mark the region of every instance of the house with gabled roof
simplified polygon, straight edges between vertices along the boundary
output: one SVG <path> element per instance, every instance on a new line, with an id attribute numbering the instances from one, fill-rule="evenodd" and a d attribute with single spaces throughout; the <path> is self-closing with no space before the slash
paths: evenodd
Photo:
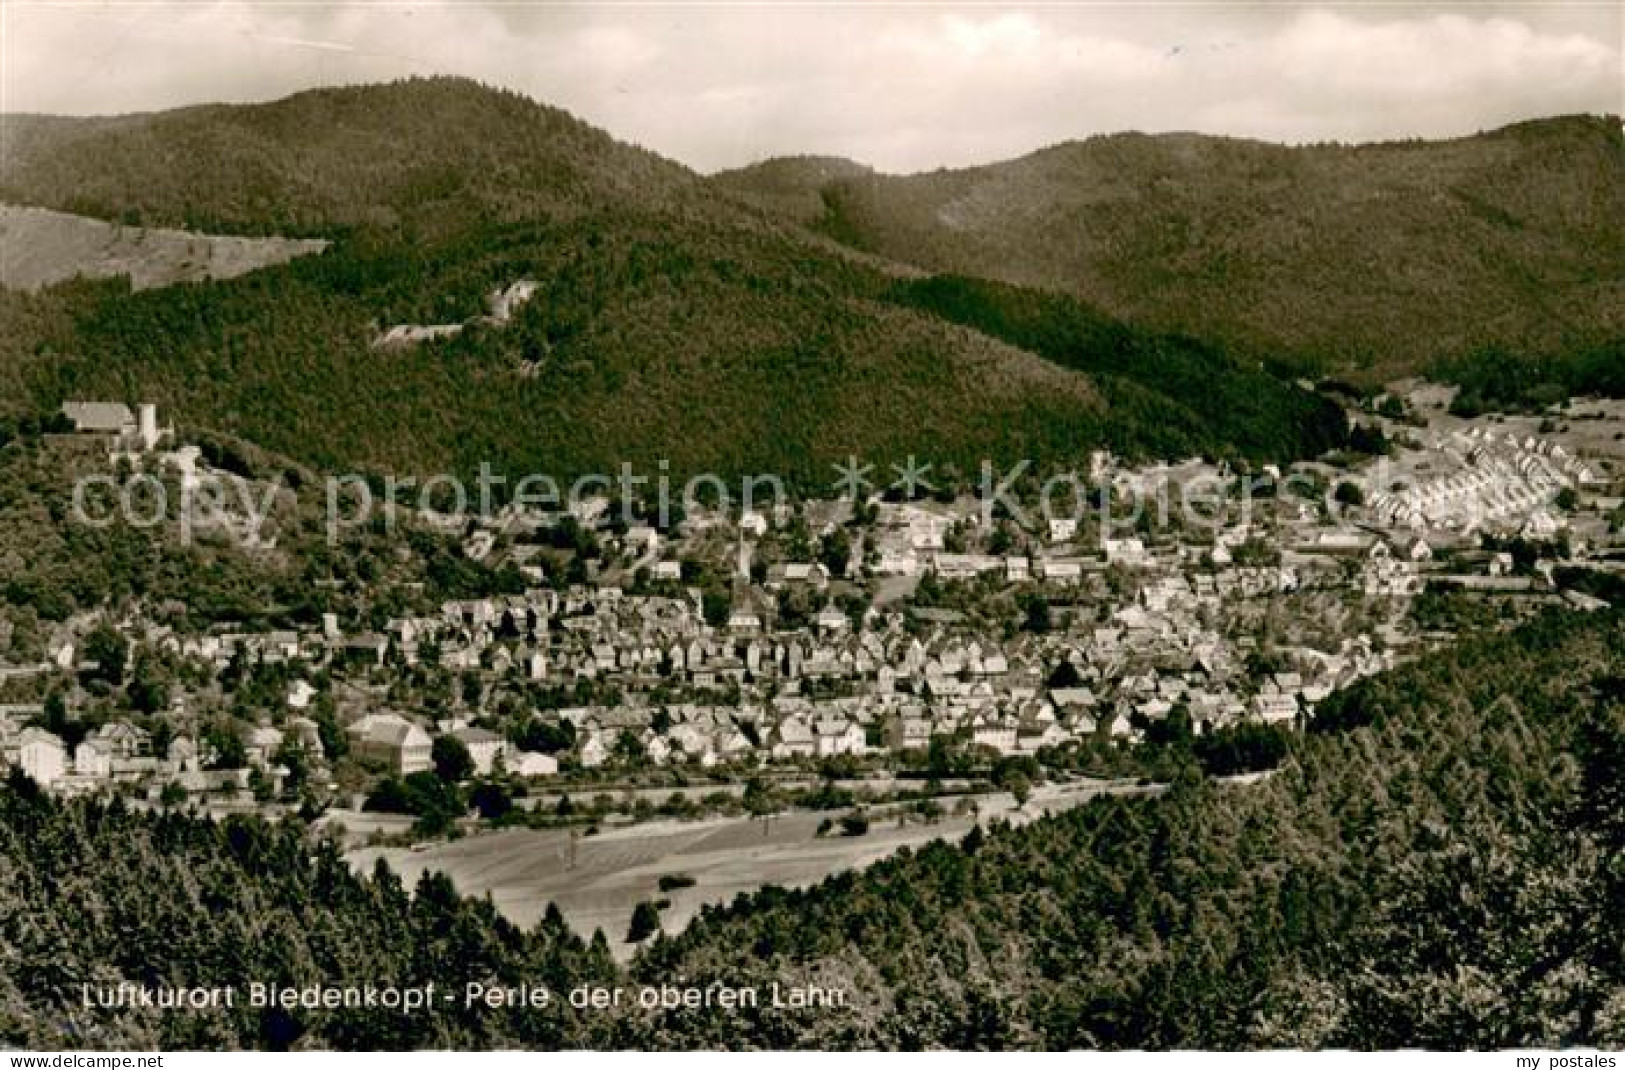
<path id="1" fill-rule="evenodd" d="M 815 625 L 820 631 L 829 632 L 838 632 L 843 631 L 850 627 L 851 622 L 847 615 L 832 603 L 827 604 L 819 611 L 814 620 Z"/>
<path id="2" fill-rule="evenodd" d="M 821 720 L 815 727 L 816 753 L 817 757 L 828 757 L 840 755 L 861 755 L 867 751 L 866 733 L 860 725 L 840 719 Z"/>
<path id="3" fill-rule="evenodd" d="M 462 743 L 467 749 L 477 774 L 483 776 L 491 775 L 498 763 L 504 760 L 508 748 L 506 739 L 498 734 L 479 727 L 461 727 L 447 734 Z"/>
<path id="4" fill-rule="evenodd" d="M 793 717 L 784 719 L 770 734 L 768 741 L 771 756 L 777 759 L 812 757 L 818 753 L 818 738 L 805 721 Z"/>
<path id="5" fill-rule="evenodd" d="M 368 714 L 347 727 L 346 731 L 351 741 L 351 750 L 358 758 L 380 762 L 400 776 L 432 768 L 432 741 L 427 732 L 401 715 L 392 713 Z"/>

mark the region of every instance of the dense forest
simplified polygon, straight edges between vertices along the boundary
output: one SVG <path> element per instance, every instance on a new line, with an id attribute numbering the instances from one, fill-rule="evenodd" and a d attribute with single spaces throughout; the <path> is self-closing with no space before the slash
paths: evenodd
<path id="1" fill-rule="evenodd" d="M 954 275 L 895 283 L 890 294 L 898 303 L 930 312 L 1091 375 L 1121 423 L 1104 429 L 1109 442 L 1133 453 L 1146 444 L 1135 439 L 1156 427 L 1155 445 L 1166 455 L 1215 454 L 1213 430 L 1218 427 L 1240 455 L 1282 456 L 1333 449 L 1347 442 L 1347 424 L 1339 404 L 1291 384 L 1285 368 L 1269 369 L 1255 357 L 1186 336 L 1133 329 L 1065 295 Z"/>
<path id="2" fill-rule="evenodd" d="M 1461 387 L 1452 404 L 1452 411 L 1469 418 L 1490 411 L 1540 411 L 1550 406 L 1564 404 L 1572 397 L 1590 395 L 1625 398 L 1625 336 L 1611 342 L 1546 355 L 1489 346 L 1460 356 L 1441 360 L 1430 374 L 1435 378 Z"/>
<path id="3" fill-rule="evenodd" d="M 1548 614 L 1512 633 L 1482 635 L 1328 699 L 1272 778 L 1249 785 L 1203 779 L 1192 759 L 1156 799 L 1109 798 L 1017 828 L 997 825 L 793 892 L 772 888 L 707 911 L 679 937 L 660 937 L 623 973 L 597 944 L 583 946 L 554 914 L 526 934 L 432 878 L 410 894 L 384 872 L 360 878 L 295 826 L 131 813 L 121 803 L 51 801 L 17 778 L 0 791 L 1 1038 L 30 1046 L 313 1046 L 1002 1047 L 1182 1048 L 1616 1046 L 1625 1041 L 1625 972 L 1619 914 L 1625 899 L 1625 827 L 1618 772 L 1625 760 L 1625 619 L 1616 614 Z M 846 1009 L 442 1011 L 416 1016 L 328 1012 L 168 1014 L 73 1008 L 78 981 L 156 983 L 505 981 L 549 983 L 813 983 L 847 992 Z"/>
<path id="4" fill-rule="evenodd" d="M 304 93 L 270 105 L 201 108 L 81 123 L 14 116 L 4 120 L 16 146 L 0 171 L 0 197 L 80 211 L 127 223 L 329 237 L 329 251 L 233 279 L 132 293 L 119 281 L 66 283 L 35 294 L 0 292 L 0 311 L 10 328 L 0 343 L 0 422 L 36 419 L 70 396 L 156 400 L 185 424 L 233 433 L 322 470 L 470 473 L 483 461 L 500 471 L 568 475 L 669 461 L 672 472 L 771 473 L 823 488 L 832 462 L 854 455 L 882 462 L 913 454 L 973 472 L 981 459 L 1044 458 L 1061 465 L 1102 444 L 1133 455 L 1306 456 L 1342 434 L 1335 411 L 1259 365 L 1256 354 L 1128 328 L 1080 305 L 1040 308 L 1042 318 L 1091 324 L 1061 347 L 940 298 L 962 280 L 933 289 L 898 287 L 895 272 L 707 184 L 687 170 L 522 98 L 456 79 Z M 486 293 L 524 277 L 539 282 L 539 293 L 505 326 L 474 322 L 459 337 L 396 349 L 372 344 L 392 324 L 464 323 L 483 313 Z M 976 301 L 1026 307 L 1020 293 L 987 290 Z"/>
<path id="5" fill-rule="evenodd" d="M 16 321 L 42 324 L 32 346 L 15 337 L 3 376 L 17 384 L 10 397 L 41 412 L 59 398 L 107 396 L 153 398 L 194 426 L 221 427 L 321 469 L 424 473 L 443 463 L 470 474 L 483 460 L 507 472 L 615 472 L 627 460 L 647 475 L 665 458 L 674 472 L 777 473 L 821 487 L 848 453 L 879 460 L 915 454 L 975 471 L 980 459 L 1044 458 L 1060 464 L 1102 444 L 1134 456 L 1307 456 L 1341 442 L 1345 432 L 1338 407 L 1215 347 L 1138 332 L 1053 298 L 1036 313 L 1072 329 L 1060 345 L 1034 329 L 970 312 L 1024 300 L 1019 291 L 977 291 L 983 305 L 942 300 L 957 281 L 930 288 L 898 287 L 852 265 L 814 258 L 783 240 L 742 231 L 716 233 L 622 215 L 563 224 L 482 229 L 433 246 L 355 245 L 229 282 L 129 293 L 118 283 L 76 284 L 51 295 L 68 307 Z M 545 289 L 505 327 L 481 326 L 451 340 L 381 351 L 370 344 L 381 323 L 461 321 L 478 313 L 485 291 L 515 278 L 539 278 Z"/>
<path id="6" fill-rule="evenodd" d="M 615 969 L 604 944 L 584 945 L 554 912 L 528 933 L 505 922 L 487 902 L 459 898 L 443 878 L 428 878 L 410 891 L 385 870 L 360 879 L 330 845 L 309 843 L 301 829 L 236 818 L 217 824 L 179 815 L 134 813 L 119 802 L 53 802 L 19 774 L 0 790 L 0 963 L 0 1037 L 9 1045 L 37 1048 L 182 1049 L 320 1047 L 391 1049 L 411 1047 L 584 1047 L 612 1042 L 607 1021 L 576 1015 L 566 1006 L 547 1014 L 516 1010 L 484 1010 L 476 1015 L 436 1004 L 419 1013 L 360 1009 L 286 1012 L 245 1007 L 184 1011 L 85 1009 L 80 984 L 236 985 L 246 994 L 249 984 L 410 985 L 434 981 L 459 992 L 468 981 L 544 983 L 557 988 L 613 977 Z"/>
<path id="7" fill-rule="evenodd" d="M 1546 395 L 1552 386 L 1615 391 L 1625 307 L 1619 288 L 1621 167 L 1617 130 L 1596 120 L 1549 120 L 1454 142 L 1298 149 L 1196 137 L 1092 139 L 991 168 L 894 179 L 836 159 L 780 160 L 711 180 L 518 95 L 455 79 L 415 79 L 388 85 L 306 92 L 278 102 L 88 120 L 5 116 L 0 199 L 72 210 L 127 224 L 330 238 L 329 251 L 236 279 L 131 293 L 118 281 L 65 283 L 38 293 L 0 292 L 0 425 L 36 418 L 71 396 L 156 399 L 186 424 L 234 433 L 320 469 L 468 473 L 484 460 L 500 471 L 568 474 L 669 461 L 672 472 L 775 473 L 808 486 L 828 486 L 831 463 L 855 454 L 881 463 L 913 454 L 973 472 L 979 459 L 1071 461 L 1095 445 L 1142 457 L 1199 453 L 1279 460 L 1316 453 L 1342 434 L 1333 409 L 1292 385 L 1289 375 L 1330 369 L 1365 377 L 1430 369 L 1467 384 L 1469 405 Z M 536 298 L 505 328 L 476 322 L 457 338 L 384 350 L 371 343 L 392 324 L 464 323 L 483 312 L 486 293 L 523 277 L 541 284 Z M 1482 353 L 1515 353 L 1516 376 Z M 918 267 L 960 275 L 920 279 Z"/>
<path id="8" fill-rule="evenodd" d="M 824 486 L 830 462 L 854 453 L 880 460 L 913 452 L 974 465 L 981 456 L 1071 456 L 1097 442 L 1105 415 L 1089 378 L 999 342 L 867 296 L 865 276 L 773 236 L 619 212 L 572 221 L 485 228 L 407 247 L 391 236 L 357 237 L 327 253 L 227 282 L 128 293 L 117 283 L 82 283 L 14 301 L 20 305 L 67 304 L 17 321 L 42 325 L 39 335 L 12 337 L 0 375 L 15 385 L 6 397 L 39 413 L 68 397 L 151 398 L 190 425 L 226 430 L 323 470 L 472 475 L 483 461 L 508 474 L 542 472 L 563 480 L 632 463 L 646 477 L 667 459 L 673 475 L 774 473 Z M 507 326 L 475 325 L 454 339 L 395 349 L 371 344 L 388 324 L 461 322 L 481 313 L 486 290 L 521 278 L 541 281 L 542 290 Z"/>
<path id="9" fill-rule="evenodd" d="M 105 118 L 73 118 L 27 115 L 0 115 L 7 151 L 0 163 L 0 200 L 44 206 L 124 223 L 232 233 L 327 237 L 374 230 L 417 238 L 454 233 L 482 223 L 531 220 L 603 207 L 702 206 L 697 176 L 679 165 L 615 139 L 557 109 L 538 104 L 519 94 L 451 78 L 414 78 L 386 85 L 306 91 L 269 105 L 209 105 Z"/>

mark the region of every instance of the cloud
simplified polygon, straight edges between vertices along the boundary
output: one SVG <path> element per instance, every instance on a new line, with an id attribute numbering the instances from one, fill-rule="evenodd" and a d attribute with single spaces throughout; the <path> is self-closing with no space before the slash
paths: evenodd
<path id="1" fill-rule="evenodd" d="M 904 7 L 576 6 L 465 3 L 300 5 L 184 3 L 100 7 L 7 3 L 0 108 L 78 113 L 142 110 L 213 100 L 264 100 L 314 85 L 372 81 L 419 73 L 455 73 L 518 89 L 705 171 L 791 151 L 842 154 L 897 171 L 1006 158 L 1063 139 L 1122 129 L 1188 129 L 1290 141 L 1450 135 L 1560 111 L 1622 111 L 1621 13 L 1617 8 L 1543 5 L 1255 6 Z"/>
<path id="2" fill-rule="evenodd" d="M 1541 35 L 1522 22 L 1503 17 L 1473 18 L 1452 14 L 1373 25 L 1327 12 L 1313 12 L 1296 19 L 1271 45 L 1271 60 L 1291 88 L 1324 99 L 1389 104 L 1456 102 L 1469 111 L 1487 95 L 1503 94 L 1534 99 L 1581 100 L 1594 89 L 1597 103 L 1605 104 L 1611 80 L 1619 76 L 1619 50 L 1579 35 Z"/>

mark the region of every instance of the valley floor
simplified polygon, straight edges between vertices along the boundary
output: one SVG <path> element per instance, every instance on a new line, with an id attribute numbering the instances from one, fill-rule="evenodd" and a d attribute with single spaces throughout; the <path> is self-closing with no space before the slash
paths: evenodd
<path id="1" fill-rule="evenodd" d="M 1126 781 L 1082 781 L 1038 787 L 1023 808 L 1006 792 L 964 797 L 976 802 L 977 814 L 951 812 L 929 825 L 876 807 L 868 833 L 860 836 L 818 835 L 818 825 L 831 815 L 802 810 L 773 816 L 769 822 L 748 818 L 721 818 L 690 822 L 649 822 L 576 839 L 573 864 L 570 830 L 512 829 L 414 848 L 359 848 L 346 856 L 359 873 L 369 872 L 380 857 L 412 888 L 425 871 L 445 872 L 463 895 L 487 896 L 508 919 L 526 928 L 535 925 L 552 901 L 584 940 L 601 928 L 618 960 L 628 960 L 637 947 L 623 940 L 638 902 L 669 899 L 661 918 L 667 934 L 681 932 L 706 905 L 720 905 L 767 885 L 805 888 L 846 869 L 859 868 L 934 840 L 956 841 L 980 820 L 999 819 L 1016 825 L 1078 806 L 1101 794 L 1149 793 L 1158 789 Z M 694 879 L 692 887 L 659 892 L 659 878 L 677 874 Z"/>

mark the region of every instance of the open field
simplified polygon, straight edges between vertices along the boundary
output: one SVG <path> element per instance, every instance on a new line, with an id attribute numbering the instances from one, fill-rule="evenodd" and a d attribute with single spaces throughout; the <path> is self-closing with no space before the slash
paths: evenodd
<path id="1" fill-rule="evenodd" d="M 37 208 L 0 205 L 0 286 L 31 290 L 77 277 L 100 278 L 128 275 L 135 290 L 186 282 L 230 278 L 325 249 L 328 243 L 321 240 L 211 236 L 177 230 L 124 226 L 86 217 Z"/>
<path id="2" fill-rule="evenodd" d="M 618 957 L 629 958 L 634 948 L 623 940 L 637 902 L 665 897 L 672 902 L 661 914 L 667 933 L 684 929 L 704 904 L 720 904 L 769 884 L 802 888 L 848 868 L 867 866 L 907 846 L 964 836 L 978 818 L 955 814 L 928 825 L 915 818 L 904 825 L 883 807 L 872 810 L 870 831 L 861 837 L 816 836 L 817 827 L 827 814 L 796 812 L 773 817 L 768 823 L 743 818 L 647 823 L 577 839 L 573 866 L 569 830 L 507 830 L 417 849 L 363 848 L 348 854 L 352 865 L 366 873 L 381 856 L 411 887 L 426 870 L 445 872 L 463 894 L 489 894 L 500 912 L 519 925 L 533 925 L 554 901 L 574 929 L 586 939 L 601 928 Z M 1019 823 L 1076 806 L 1100 794 L 1154 791 L 1131 783 L 1097 781 L 1040 787 L 1021 811 L 1008 793 L 974 796 L 982 819 L 997 817 Z M 658 878 L 679 873 L 695 879 L 695 886 L 660 894 Z"/>

